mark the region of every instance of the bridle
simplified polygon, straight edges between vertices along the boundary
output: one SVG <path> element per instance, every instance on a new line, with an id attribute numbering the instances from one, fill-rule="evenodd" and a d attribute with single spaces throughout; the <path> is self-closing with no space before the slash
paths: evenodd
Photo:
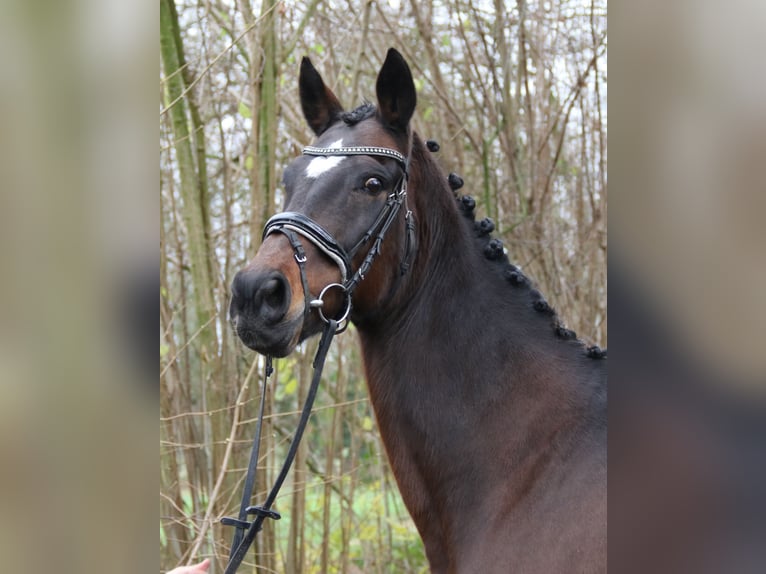
<path id="1" fill-rule="evenodd" d="M 265 374 L 262 385 L 259 415 L 238 518 L 223 517 L 220 522 L 236 528 L 225 574 L 234 574 L 244 558 L 266 518 L 281 519 L 280 515 L 271 508 L 291 466 L 310 415 L 327 353 L 333 337 L 346 329 L 351 314 L 353 293 L 370 269 L 380 250 L 384 238 L 401 209 L 405 205 L 405 252 L 400 265 L 400 274 L 404 275 L 408 271 L 414 250 L 415 223 L 413 215 L 407 206 L 407 188 L 409 161 L 403 154 L 390 148 L 365 146 L 322 148 L 307 145 L 302 154 L 317 156 L 341 156 L 362 155 L 392 158 L 402 167 L 402 177 L 387 198 L 383 207 L 370 227 L 349 251 L 345 250 L 334 237 L 317 222 L 305 215 L 295 212 L 284 212 L 273 216 L 265 223 L 263 238 L 277 232 L 284 234 L 293 248 L 295 260 L 299 268 L 304 298 L 304 324 L 312 309 L 316 309 L 325 326 L 313 364 L 314 372 L 297 428 L 281 470 L 264 504 L 259 506 L 249 506 L 255 481 L 264 409 L 267 381 L 272 372 L 272 358 L 267 355 Z M 327 284 L 314 299 L 310 294 L 305 267 L 307 256 L 298 236 L 309 241 L 338 266 L 342 282 Z M 324 312 L 324 296 L 332 289 L 339 289 L 344 297 L 344 306 L 338 314 L 329 319 Z M 353 257 L 374 237 L 373 242 L 358 269 L 354 271 L 352 265 Z M 253 521 L 246 520 L 249 514 L 256 515 Z"/>

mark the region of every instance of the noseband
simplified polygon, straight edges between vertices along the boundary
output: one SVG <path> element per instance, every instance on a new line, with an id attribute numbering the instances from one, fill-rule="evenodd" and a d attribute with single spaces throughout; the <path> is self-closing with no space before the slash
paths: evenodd
<path id="1" fill-rule="evenodd" d="M 327 324 L 330 320 L 323 314 L 324 296 L 329 289 L 339 289 L 344 293 L 345 307 L 336 320 L 339 326 L 339 332 L 346 328 L 352 305 L 352 294 L 368 272 L 374 259 L 380 252 L 380 247 L 385 235 L 395 219 L 402 205 L 406 205 L 408 170 L 408 159 L 398 151 L 388 148 L 365 146 L 326 148 L 308 146 L 303 149 L 304 155 L 323 156 L 339 156 L 362 155 L 391 158 L 397 161 L 404 173 L 371 226 L 350 250 L 346 251 L 331 234 L 315 221 L 303 214 L 295 212 L 284 212 L 273 216 L 266 223 L 263 234 L 264 239 L 273 232 L 281 232 L 288 238 L 294 251 L 294 255 L 299 268 L 305 301 L 304 321 L 312 308 L 317 309 L 320 317 Z M 342 282 L 327 284 L 316 299 L 311 298 L 305 271 L 306 256 L 297 234 L 302 236 L 313 244 L 339 267 Z M 414 222 L 412 212 L 406 207 L 405 220 L 407 233 L 404 257 L 400 266 L 401 275 L 405 274 L 409 268 L 414 242 Z M 376 239 L 358 269 L 354 273 L 351 260 L 361 248 L 371 240 L 374 235 Z"/>

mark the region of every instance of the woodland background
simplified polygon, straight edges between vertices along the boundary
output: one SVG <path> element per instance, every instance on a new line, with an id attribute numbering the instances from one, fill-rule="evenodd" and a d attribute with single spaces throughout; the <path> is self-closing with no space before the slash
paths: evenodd
<path id="1" fill-rule="evenodd" d="M 607 206 L 606 1 L 395 0 L 342 1 L 160 0 L 161 334 L 160 569 L 211 556 L 215 573 L 224 569 L 232 532 L 218 523 L 222 516 L 236 516 L 255 423 L 263 358 L 241 347 L 226 317 L 230 279 L 256 252 L 265 218 L 281 209 L 278 188 L 282 168 L 311 140 L 298 103 L 297 77 L 300 58 L 308 54 L 346 108 L 374 98 L 374 80 L 389 46 L 398 48 L 411 65 L 419 96 L 414 128 L 442 145 L 438 156 L 445 172 L 457 172 L 467 183 L 461 191 L 477 198 L 477 213 L 491 217 L 513 263 L 522 266 L 572 329 L 587 342 L 607 346 L 606 298 Z M 276 505 L 284 519 L 268 522 L 240 572 L 427 572 L 423 549 L 391 477 L 367 397 L 354 328 L 335 341 L 303 445 Z M 308 385 L 316 341 L 309 341 L 289 358 L 278 360 L 269 387 L 255 503 L 261 503 L 282 461 Z"/>

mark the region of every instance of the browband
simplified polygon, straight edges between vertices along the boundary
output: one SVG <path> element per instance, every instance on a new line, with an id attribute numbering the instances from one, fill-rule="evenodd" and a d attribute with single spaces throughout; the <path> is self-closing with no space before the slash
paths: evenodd
<path id="1" fill-rule="evenodd" d="M 407 160 L 404 155 L 397 151 L 392 149 L 372 146 L 359 146 L 328 148 L 323 148 L 312 146 L 307 146 L 303 148 L 303 154 L 317 156 L 335 156 L 358 155 L 367 155 L 387 157 L 394 159 L 399 163 L 406 174 L 408 170 Z"/>

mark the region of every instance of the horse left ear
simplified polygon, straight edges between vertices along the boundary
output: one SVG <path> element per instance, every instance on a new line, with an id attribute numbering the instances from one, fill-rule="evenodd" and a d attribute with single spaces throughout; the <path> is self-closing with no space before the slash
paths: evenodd
<path id="1" fill-rule="evenodd" d="M 403 57 L 397 50 L 390 48 L 385 61 L 378 75 L 376 86 L 376 91 L 379 111 L 385 123 L 401 131 L 405 131 L 414 112 L 417 98 L 414 83 L 410 69 Z"/>
<path id="2" fill-rule="evenodd" d="M 321 135 L 336 120 L 343 109 L 336 96 L 324 83 L 319 73 L 313 65 L 308 57 L 303 57 L 300 68 L 299 87 L 301 104 L 304 115 L 309 125 L 316 135 Z"/>

